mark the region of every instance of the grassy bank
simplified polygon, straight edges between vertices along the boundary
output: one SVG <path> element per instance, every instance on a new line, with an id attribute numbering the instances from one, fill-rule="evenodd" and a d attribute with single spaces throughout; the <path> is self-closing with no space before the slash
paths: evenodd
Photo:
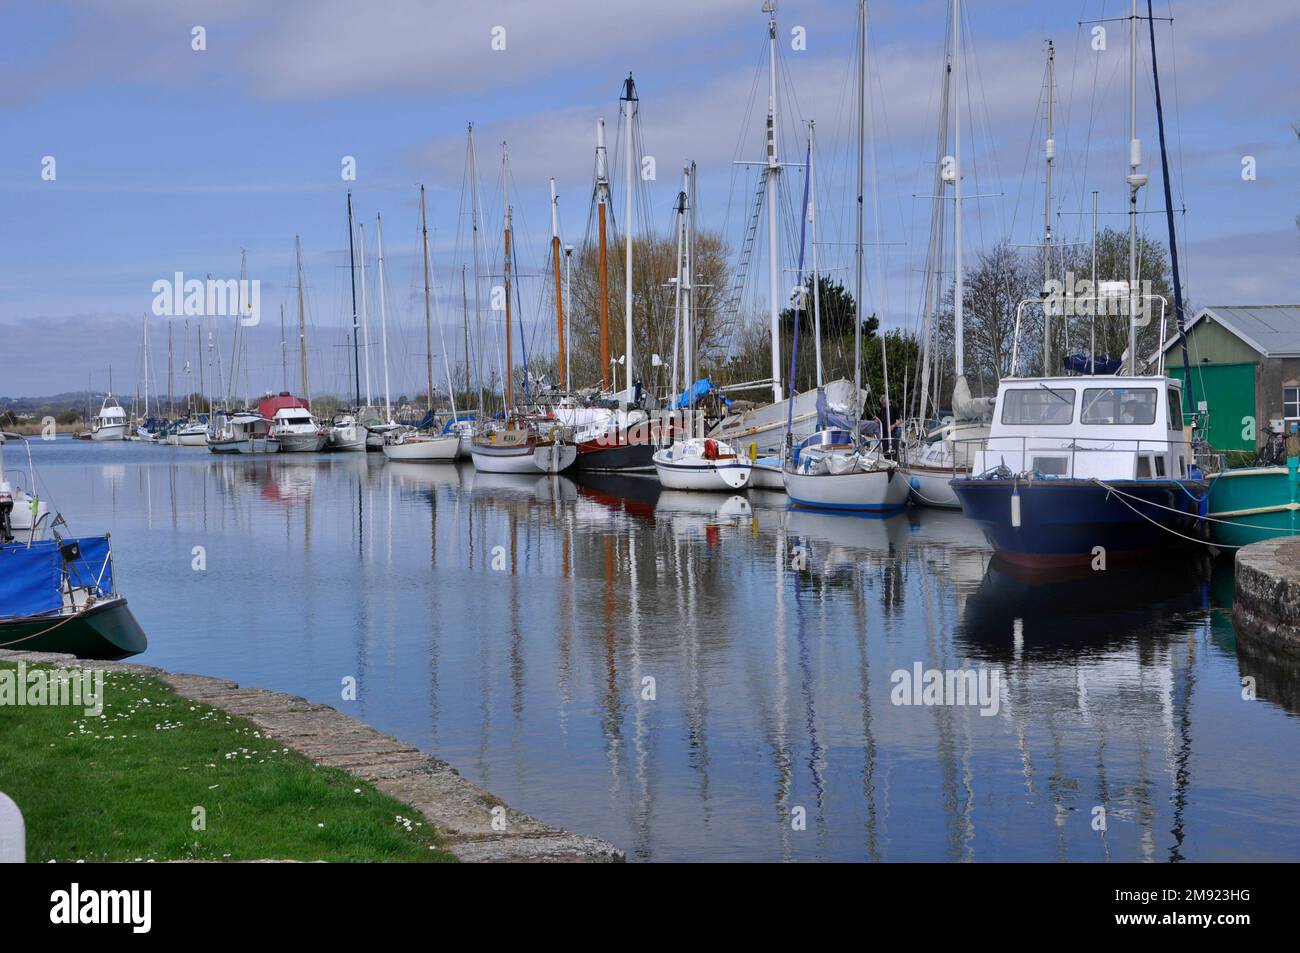
<path id="1" fill-rule="evenodd" d="M 26 819 L 29 861 L 235 860 L 272 859 L 344 861 L 441 861 L 455 859 L 444 852 L 422 816 L 343 771 L 321 766 L 260 736 L 254 725 L 216 709 L 181 698 L 157 679 L 132 673 L 105 673 L 103 715 L 89 718 L 81 706 L 0 706 L 0 788 L 17 802 Z M 203 808 L 206 829 L 195 830 L 196 807 Z"/>

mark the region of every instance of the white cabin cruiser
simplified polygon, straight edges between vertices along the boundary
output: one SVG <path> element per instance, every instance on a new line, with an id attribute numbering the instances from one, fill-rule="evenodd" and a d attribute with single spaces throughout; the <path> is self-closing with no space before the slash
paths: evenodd
<path id="1" fill-rule="evenodd" d="M 127 434 L 128 424 L 128 418 L 126 412 L 112 395 L 107 395 L 102 403 L 100 412 L 92 419 L 92 425 L 89 438 L 96 441 L 109 441 L 124 440 Z"/>
<path id="2" fill-rule="evenodd" d="M 304 407 L 281 407 L 272 418 L 272 434 L 278 439 L 281 452 L 315 452 L 323 450 L 329 438 L 328 433 Z"/>

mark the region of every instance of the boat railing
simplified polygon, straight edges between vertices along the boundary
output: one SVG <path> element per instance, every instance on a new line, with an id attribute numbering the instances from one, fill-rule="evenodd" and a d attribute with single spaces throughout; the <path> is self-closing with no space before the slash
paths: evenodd
<path id="1" fill-rule="evenodd" d="M 1123 313 L 1127 310 L 1129 321 L 1133 320 L 1138 310 L 1138 302 L 1150 304 L 1158 301 L 1160 328 L 1155 374 L 1163 376 L 1165 346 L 1167 335 L 1167 317 L 1168 301 L 1163 295 L 1133 293 L 1126 289 L 1119 293 L 1056 297 L 1051 295 L 1023 299 L 1017 305 L 1014 325 L 1010 376 L 1016 376 L 1021 352 L 1019 345 L 1023 314 L 1026 307 L 1036 305 L 1046 313 L 1050 304 L 1055 304 L 1057 315 L 1067 317 L 1083 315 L 1109 314 L 1113 309 Z M 1148 316 L 1138 327 L 1144 326 L 1151 320 Z M 1044 368 L 1044 375 L 1052 374 L 1051 369 Z M 1095 364 L 1095 355 L 1090 355 L 1089 360 Z M 1122 302 L 1126 304 L 1126 308 L 1117 306 Z M 1136 363 L 1131 356 L 1130 361 L 1136 368 Z"/>
<path id="2" fill-rule="evenodd" d="M 1003 473 L 1007 477 L 1031 474 L 1037 479 L 1181 479 L 1189 477 L 1186 441 L 1147 438 L 1081 437 L 1077 436 L 1047 437 L 1040 435 L 1001 435 L 954 440 L 952 474 L 957 477 L 969 466 L 970 476 L 977 478 Z"/>

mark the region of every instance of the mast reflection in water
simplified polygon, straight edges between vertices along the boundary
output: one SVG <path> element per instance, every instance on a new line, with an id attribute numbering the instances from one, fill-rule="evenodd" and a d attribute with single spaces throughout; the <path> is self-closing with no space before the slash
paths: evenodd
<path id="1" fill-rule="evenodd" d="M 62 441 L 32 446 L 48 494 L 76 527 L 111 529 L 122 583 L 151 642 L 143 663 L 221 676 L 326 702 L 441 756 L 509 803 L 557 825 L 610 838 L 639 860 L 1288 860 L 1300 853 L 1296 669 L 1237 646 L 1226 606 L 1232 584 L 1199 563 L 1064 579 L 1017 575 L 992 562 L 980 533 L 957 513 L 915 510 L 886 520 L 788 510 L 784 497 L 754 490 L 743 496 L 672 493 L 643 478 L 584 479 L 475 474 L 471 467 L 384 463 L 375 453 L 299 458 L 222 458 L 182 448 Z M 996 672 L 1000 693 L 994 717 L 971 706 L 893 705 L 891 676 L 922 668 Z M 346 676 L 360 682 L 355 703 L 340 698 Z M 204 546 L 206 571 L 192 570 L 194 546 Z M 1243 700 L 1244 677 L 1253 678 L 1259 698 Z"/>

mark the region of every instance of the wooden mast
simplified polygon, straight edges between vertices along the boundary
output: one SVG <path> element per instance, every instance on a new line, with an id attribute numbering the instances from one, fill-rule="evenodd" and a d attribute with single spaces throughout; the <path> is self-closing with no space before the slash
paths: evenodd
<path id="1" fill-rule="evenodd" d="M 426 353 L 428 397 L 427 409 L 432 412 L 433 406 L 433 375 L 429 273 L 427 226 L 427 218 L 425 200 L 425 187 L 420 185 L 420 202 L 422 233 L 424 285 L 424 303 L 426 322 Z"/>
<path id="2" fill-rule="evenodd" d="M 300 353 L 300 386 L 304 402 L 310 405 L 309 390 L 308 365 L 306 342 L 304 298 L 302 280 L 302 272 L 300 242 L 299 236 L 295 235 L 295 246 L 299 319 Z"/>
<path id="3" fill-rule="evenodd" d="M 604 132 L 605 128 L 603 117 L 597 124 L 597 183 L 599 251 L 599 300 L 602 389 L 606 392 L 610 391 L 609 316 L 608 299 L 608 267 L 606 222 L 608 196 L 607 159 Z"/>
<path id="4" fill-rule="evenodd" d="M 564 330 L 563 291 L 560 262 L 561 250 L 558 229 L 558 198 L 556 193 L 555 180 L 552 176 L 550 180 L 551 200 L 553 277 L 555 288 L 558 346 L 558 374 L 561 391 L 566 391 L 568 387 Z"/>

